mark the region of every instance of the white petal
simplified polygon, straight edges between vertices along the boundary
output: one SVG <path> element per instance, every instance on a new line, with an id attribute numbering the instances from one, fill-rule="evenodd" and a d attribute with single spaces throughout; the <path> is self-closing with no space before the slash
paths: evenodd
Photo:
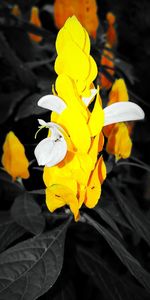
<path id="1" fill-rule="evenodd" d="M 64 101 L 60 98 L 54 95 L 46 95 L 39 99 L 38 103 L 38 107 L 39 106 L 46 109 L 53 111 L 59 114 L 62 113 L 63 110 L 67 107 Z"/>
<path id="2" fill-rule="evenodd" d="M 104 109 L 104 126 L 115 123 L 120 122 L 136 120 L 144 119 L 145 116 L 144 112 L 141 108 L 141 107 L 134 103 L 130 102 L 118 102 L 109 106 Z"/>
<path id="3" fill-rule="evenodd" d="M 34 152 L 37 159 L 39 165 L 53 166 L 57 164 L 64 159 L 65 156 L 67 151 L 67 144 L 61 131 L 60 130 L 62 129 L 59 125 L 52 122 L 46 122 L 43 120 L 39 119 L 39 123 L 43 126 L 47 126 L 50 128 L 51 132 L 51 136 L 41 141 L 36 147 Z"/>
<path id="4" fill-rule="evenodd" d="M 96 90 L 98 89 L 91 89 L 90 92 L 91 90 L 91 95 L 88 97 L 82 97 L 82 100 L 86 106 L 88 106 L 93 98 L 94 98 L 98 91 Z"/>
<path id="5" fill-rule="evenodd" d="M 60 134 L 58 138 L 55 140 L 50 137 L 44 139 L 39 143 L 35 149 L 34 153 L 39 165 L 47 166 L 49 167 L 53 166 L 57 164 L 64 159 L 65 156 L 67 152 L 67 144 L 63 136 Z"/>

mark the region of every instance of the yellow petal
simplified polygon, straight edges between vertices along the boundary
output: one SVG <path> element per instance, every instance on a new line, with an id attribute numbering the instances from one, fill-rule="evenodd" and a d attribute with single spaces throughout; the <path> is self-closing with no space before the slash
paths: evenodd
<path id="1" fill-rule="evenodd" d="M 71 189 L 64 185 L 56 184 L 54 184 L 46 189 L 46 202 L 48 209 L 52 212 L 58 208 L 59 208 L 65 205 L 68 205 L 74 216 L 76 222 L 79 218 L 79 207 L 78 200 L 76 196 L 72 191 Z"/>
<path id="2" fill-rule="evenodd" d="M 90 42 L 89 37 L 86 31 L 82 26 L 78 20 L 75 16 L 71 16 L 73 17 L 68 18 L 64 25 L 64 26 L 59 32 L 57 36 L 56 43 L 56 48 L 58 55 L 62 50 L 62 49 L 66 43 L 66 42 L 71 41 L 72 41 L 80 47 L 85 53 L 89 54 L 90 48 Z"/>
<path id="3" fill-rule="evenodd" d="M 101 132 L 103 125 L 104 127 L 104 114 L 103 110 L 101 106 L 101 101 L 99 93 L 97 93 L 97 95 L 94 107 L 89 120 L 88 125 L 90 130 L 91 136 L 95 136 L 100 133 L 100 130 Z"/>
<path id="4" fill-rule="evenodd" d="M 24 147 L 19 140 L 11 130 L 7 135 L 4 143 L 3 146 L 2 164 L 3 164 L 5 170 L 12 176 L 14 180 L 18 177 L 20 177 L 24 179 L 26 179 L 30 176 L 28 171 L 29 163 L 26 157 Z"/>
<path id="5" fill-rule="evenodd" d="M 88 208 L 92 208 L 95 207 L 100 197 L 101 193 L 101 184 L 104 179 L 105 179 L 106 175 L 106 170 L 105 165 L 103 161 L 102 157 L 100 157 L 93 172 L 92 173 L 87 187 L 87 191 L 86 195 L 85 204 Z"/>
<path id="6" fill-rule="evenodd" d="M 124 101 L 128 101 L 129 99 L 129 98 L 126 85 L 124 80 L 122 79 L 117 79 L 113 85 L 111 91 L 109 95 L 109 100 L 108 105 L 112 104 L 116 102 Z"/>

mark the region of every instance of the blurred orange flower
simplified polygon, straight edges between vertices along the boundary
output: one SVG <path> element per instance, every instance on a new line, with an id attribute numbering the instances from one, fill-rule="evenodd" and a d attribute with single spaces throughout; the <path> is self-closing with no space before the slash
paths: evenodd
<path id="1" fill-rule="evenodd" d="M 42 27 L 42 26 L 39 16 L 39 9 L 36 7 L 32 7 L 31 11 L 30 22 L 31 23 L 36 26 L 38 27 Z M 29 35 L 32 40 L 38 43 L 41 42 L 42 38 L 41 36 L 31 33 Z"/>
<path id="2" fill-rule="evenodd" d="M 18 177 L 25 179 L 26 179 L 30 176 L 28 170 L 29 162 L 25 154 L 25 150 L 23 145 L 12 131 L 10 131 L 6 136 L 5 142 L 4 142 L 3 146 L 2 165 L 3 165 L 5 170 L 11 175 L 14 180 Z"/>
<path id="3" fill-rule="evenodd" d="M 108 12 L 106 16 L 107 21 L 108 25 L 107 31 L 106 33 L 107 41 L 110 45 L 112 48 L 117 46 L 117 33 L 115 28 L 115 24 L 116 18 L 114 14 L 110 12 Z"/>
<path id="4" fill-rule="evenodd" d="M 106 69 L 107 73 L 113 77 L 115 72 L 114 65 L 114 55 L 111 48 L 109 44 L 106 44 L 106 49 L 104 49 L 102 54 L 101 59 L 100 65 Z M 106 76 L 106 75 L 101 72 L 99 72 L 100 81 L 100 85 L 101 87 L 106 89 L 110 89 L 112 85 L 112 83 Z"/>
<path id="5" fill-rule="evenodd" d="M 55 0 L 54 5 L 54 16 L 56 27 L 59 29 L 63 26 L 68 17 L 75 15 L 91 36 L 94 38 L 96 37 L 96 33 L 99 23 L 99 22 L 97 14 L 97 5 L 95 0 L 70 0 L 72 1 L 66 0 Z"/>
<path id="6" fill-rule="evenodd" d="M 16 5 L 18 4 L 14 5 L 11 11 L 12 14 L 17 17 L 21 16 L 21 11 L 18 5 Z"/>

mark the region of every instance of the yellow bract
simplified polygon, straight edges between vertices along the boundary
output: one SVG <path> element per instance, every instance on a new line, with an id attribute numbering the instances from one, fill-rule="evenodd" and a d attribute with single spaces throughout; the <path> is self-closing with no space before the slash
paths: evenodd
<path id="1" fill-rule="evenodd" d="M 7 135 L 4 143 L 3 146 L 2 164 L 3 164 L 5 170 L 12 176 L 14 180 L 18 177 L 25 179 L 26 179 L 29 177 L 29 173 L 28 169 L 29 163 L 26 157 L 24 147 L 19 140 L 11 130 Z"/>

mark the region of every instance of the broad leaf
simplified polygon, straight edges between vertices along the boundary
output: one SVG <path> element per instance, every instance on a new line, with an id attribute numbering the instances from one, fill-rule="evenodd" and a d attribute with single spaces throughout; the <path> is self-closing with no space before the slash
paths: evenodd
<path id="1" fill-rule="evenodd" d="M 10 244 L 22 236 L 25 232 L 25 231 L 22 227 L 15 223 L 15 222 L 10 215 L 9 212 L 0 212 L 0 252 L 1 252 L 7 248 Z"/>
<path id="2" fill-rule="evenodd" d="M 11 214 L 15 222 L 19 224 L 19 225 L 23 227 L 28 231 L 34 234 L 38 234 L 42 232 L 43 232 L 45 225 L 45 220 L 42 214 L 41 213 L 41 209 L 39 205 L 36 202 L 33 196 L 30 194 L 26 192 L 17 197 L 14 202 L 11 209 Z"/>
<path id="3" fill-rule="evenodd" d="M 106 228 L 95 221 L 89 216 L 86 214 L 84 214 L 85 217 L 89 224 L 91 224 L 104 238 L 108 243 L 112 249 L 116 254 L 122 262 L 129 270 L 134 277 L 144 286 L 146 290 L 150 293 L 150 275 L 141 265 L 126 249 L 122 243 L 106 229 Z"/>
<path id="4" fill-rule="evenodd" d="M 64 245 L 66 233 L 67 228 L 70 222 L 70 218 L 66 223 L 61 225 L 53 230 L 45 233 L 23 242 L 9 249 L 0 255 L 0 299 L 7 300 L 10 298 L 16 300 L 32 300 L 36 299 L 42 295 L 50 288 L 51 288 L 57 279 L 61 271 L 63 261 L 64 249 Z"/>

